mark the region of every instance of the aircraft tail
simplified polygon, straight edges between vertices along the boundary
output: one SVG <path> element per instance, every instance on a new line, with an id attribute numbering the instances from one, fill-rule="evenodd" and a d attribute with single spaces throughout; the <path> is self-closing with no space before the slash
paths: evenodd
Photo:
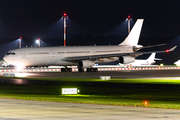
<path id="1" fill-rule="evenodd" d="M 155 59 L 155 57 L 156 53 L 152 53 L 147 60 L 148 61 L 154 61 Z"/>
<path id="2" fill-rule="evenodd" d="M 131 31 L 124 41 L 118 45 L 124 45 L 137 46 L 138 44 L 140 34 L 143 22 L 144 19 L 138 19 L 133 27 Z"/>

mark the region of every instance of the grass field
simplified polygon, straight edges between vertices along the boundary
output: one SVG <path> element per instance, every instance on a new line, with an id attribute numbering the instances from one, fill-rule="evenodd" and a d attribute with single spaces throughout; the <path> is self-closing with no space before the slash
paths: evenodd
<path id="1" fill-rule="evenodd" d="M 161 108 L 176 109 L 180 109 L 180 80 L 149 80 L 143 79 L 139 80 L 135 79 L 132 80 L 128 79 L 127 80 L 121 79 L 120 80 L 116 79 L 108 81 L 102 81 L 98 79 L 75 79 L 45 78 L 38 79 L 39 80 L 48 81 L 52 80 L 53 81 L 60 81 L 60 84 L 56 85 L 46 85 L 46 83 L 41 85 L 26 85 L 6 84 L 0 83 L 0 98 L 20 99 L 27 100 L 47 101 L 60 102 L 82 103 L 91 104 L 114 105 L 127 106 L 146 107 Z M 75 87 L 80 88 L 80 94 L 76 95 L 61 95 L 61 88 L 66 88 L 71 87 Z M 176 89 L 165 89 L 169 87 L 172 88 L 178 88 Z M 149 104 L 144 105 L 146 100 Z M 31 78 L 23 78 L 26 80 Z M 154 89 L 153 86 L 157 86 Z M 37 78 L 32 79 L 37 80 Z M 8 79 L 10 78 L 5 78 Z"/>

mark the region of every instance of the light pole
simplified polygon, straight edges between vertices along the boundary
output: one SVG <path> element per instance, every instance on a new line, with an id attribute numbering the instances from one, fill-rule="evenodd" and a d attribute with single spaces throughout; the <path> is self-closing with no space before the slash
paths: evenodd
<path id="1" fill-rule="evenodd" d="M 66 46 L 66 18 L 68 18 L 68 17 L 65 12 L 62 17 L 63 17 L 64 21 L 64 46 Z"/>
<path id="2" fill-rule="evenodd" d="M 39 48 L 40 46 L 40 39 L 39 37 L 36 41 L 36 42 L 38 45 Z"/>
<path id="3" fill-rule="evenodd" d="M 130 20 L 132 20 L 132 19 L 129 14 L 128 18 L 125 19 L 128 20 L 128 33 L 130 33 Z"/>
<path id="4" fill-rule="evenodd" d="M 22 38 L 21 36 L 18 40 L 19 42 L 19 48 L 21 48 L 21 44 Z"/>

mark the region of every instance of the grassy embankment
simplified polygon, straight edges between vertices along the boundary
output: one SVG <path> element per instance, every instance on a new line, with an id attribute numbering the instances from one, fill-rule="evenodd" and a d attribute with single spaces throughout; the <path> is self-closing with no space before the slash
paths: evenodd
<path id="1" fill-rule="evenodd" d="M 34 80 L 41 80 L 43 81 L 41 85 L 17 85 L 0 83 L 0 98 L 20 99 L 27 100 L 49 101 L 58 102 L 65 102 L 80 103 L 95 104 L 110 105 L 131 106 L 148 107 L 161 108 L 180 109 L 180 89 L 164 89 L 169 87 L 173 88 L 173 86 L 180 87 L 180 80 L 151 80 L 143 79 L 139 80 L 135 79 L 129 80 L 131 79 L 119 79 L 121 80 L 116 79 L 108 81 L 102 81 L 98 79 L 76 79 L 44 78 L 24 78 L 25 80 L 29 79 Z M 61 95 L 61 87 L 77 87 L 81 89 L 81 93 L 77 95 Z M 60 81 L 60 85 L 46 85 L 46 81 Z M 148 101 L 148 105 L 144 105 L 144 100 Z M 154 84 L 157 88 L 152 88 Z M 165 86 L 164 88 L 160 88 L 163 86 Z M 137 83 L 137 87 L 131 87 L 136 86 Z M 122 87 L 124 85 L 127 87 Z M 158 86 L 160 86 L 159 90 Z M 145 87 L 150 86 L 152 87 Z"/>

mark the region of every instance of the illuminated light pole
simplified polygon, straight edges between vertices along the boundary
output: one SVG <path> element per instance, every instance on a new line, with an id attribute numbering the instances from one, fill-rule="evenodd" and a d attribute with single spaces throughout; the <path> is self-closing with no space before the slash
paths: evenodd
<path id="1" fill-rule="evenodd" d="M 18 40 L 19 42 L 19 48 L 21 48 L 21 44 L 22 38 L 21 36 Z"/>
<path id="2" fill-rule="evenodd" d="M 128 20 L 128 33 L 130 33 L 130 20 L 132 20 L 132 17 L 131 19 L 129 14 L 128 18 L 125 19 Z"/>
<path id="3" fill-rule="evenodd" d="M 64 46 L 66 46 L 66 25 L 67 27 L 66 22 L 66 18 L 68 18 L 68 17 L 65 12 L 62 17 L 63 17 L 64 21 Z"/>
<path id="4" fill-rule="evenodd" d="M 40 46 L 40 39 L 39 37 L 36 41 L 36 42 L 38 45 L 39 48 Z"/>

